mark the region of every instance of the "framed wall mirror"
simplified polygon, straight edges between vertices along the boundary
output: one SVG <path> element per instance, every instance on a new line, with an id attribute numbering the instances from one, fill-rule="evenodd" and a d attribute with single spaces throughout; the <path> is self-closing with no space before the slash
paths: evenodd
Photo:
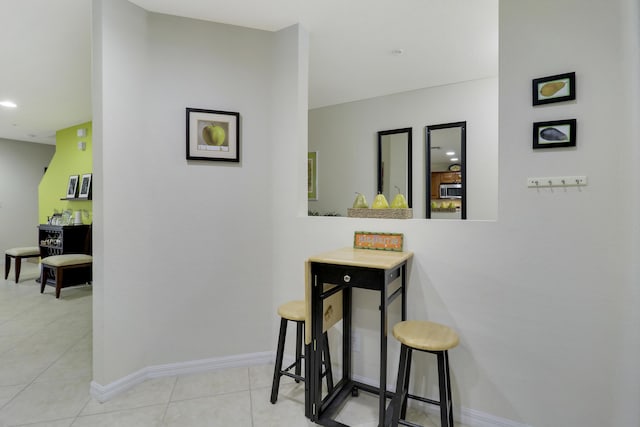
<path id="1" fill-rule="evenodd" d="M 378 138 L 377 192 L 384 195 L 390 203 L 398 192 L 402 193 L 405 197 L 409 207 L 412 207 L 412 128 L 403 128 L 401 129 L 378 131 Z"/>
<path id="2" fill-rule="evenodd" d="M 426 163 L 426 218 L 437 219 L 467 219 L 466 176 L 466 121 L 426 126 Z"/>

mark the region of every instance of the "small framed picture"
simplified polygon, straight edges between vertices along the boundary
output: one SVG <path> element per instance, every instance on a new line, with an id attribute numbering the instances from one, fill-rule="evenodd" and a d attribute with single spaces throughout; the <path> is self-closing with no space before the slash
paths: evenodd
<path id="1" fill-rule="evenodd" d="M 541 122 L 533 123 L 533 149 L 565 147 L 572 147 L 576 146 L 577 119 L 564 120 Z"/>
<path id="2" fill-rule="evenodd" d="M 91 197 L 91 188 L 92 174 L 91 173 L 87 174 L 83 174 L 80 183 L 80 188 L 78 198 L 86 199 L 90 199 Z"/>
<path id="3" fill-rule="evenodd" d="M 69 177 L 67 190 L 66 197 L 67 198 L 69 199 L 76 198 L 79 176 L 77 175 L 73 175 Z"/>
<path id="4" fill-rule="evenodd" d="M 317 184 L 318 174 L 317 168 L 318 166 L 318 152 L 308 152 L 308 200 L 318 200 L 318 182 Z"/>
<path id="5" fill-rule="evenodd" d="M 576 100 L 576 81 L 575 72 L 562 74 L 534 79 L 532 82 L 532 89 L 533 105 L 540 105 L 544 104 Z"/>
<path id="6" fill-rule="evenodd" d="M 223 111 L 187 108 L 186 113 L 187 128 L 186 133 L 186 160 L 205 160 L 218 161 L 239 162 L 239 113 Z"/>

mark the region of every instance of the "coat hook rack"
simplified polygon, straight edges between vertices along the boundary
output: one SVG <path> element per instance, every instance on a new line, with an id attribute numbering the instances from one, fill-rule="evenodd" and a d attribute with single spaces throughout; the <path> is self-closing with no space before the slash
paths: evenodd
<path id="1" fill-rule="evenodd" d="M 527 178 L 527 187 L 541 188 L 541 183 L 545 183 L 544 187 L 554 187 L 587 186 L 587 176 L 561 176 L 559 177 L 531 177 Z"/>

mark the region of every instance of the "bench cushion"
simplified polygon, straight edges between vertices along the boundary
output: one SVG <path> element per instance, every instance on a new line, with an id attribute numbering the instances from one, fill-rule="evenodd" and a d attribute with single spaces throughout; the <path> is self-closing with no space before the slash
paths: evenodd
<path id="1" fill-rule="evenodd" d="M 18 247 L 14 248 L 6 249 L 5 254 L 8 255 L 16 257 L 37 256 L 41 255 L 39 247 Z"/>
<path id="2" fill-rule="evenodd" d="M 84 254 L 65 254 L 61 255 L 50 256 L 45 258 L 41 260 L 41 264 L 55 267 L 68 266 L 92 263 L 92 256 Z"/>

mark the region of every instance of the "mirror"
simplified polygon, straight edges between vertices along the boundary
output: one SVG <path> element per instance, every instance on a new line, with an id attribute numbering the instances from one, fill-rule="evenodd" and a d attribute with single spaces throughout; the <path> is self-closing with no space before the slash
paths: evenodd
<path id="1" fill-rule="evenodd" d="M 426 126 L 426 218 L 439 219 L 467 219 L 466 182 L 466 121 L 460 122 Z"/>
<path id="2" fill-rule="evenodd" d="M 412 127 L 392 130 L 378 131 L 378 139 L 377 192 L 384 195 L 388 202 L 390 203 L 398 192 L 402 193 L 406 197 L 409 207 L 412 208 Z"/>

